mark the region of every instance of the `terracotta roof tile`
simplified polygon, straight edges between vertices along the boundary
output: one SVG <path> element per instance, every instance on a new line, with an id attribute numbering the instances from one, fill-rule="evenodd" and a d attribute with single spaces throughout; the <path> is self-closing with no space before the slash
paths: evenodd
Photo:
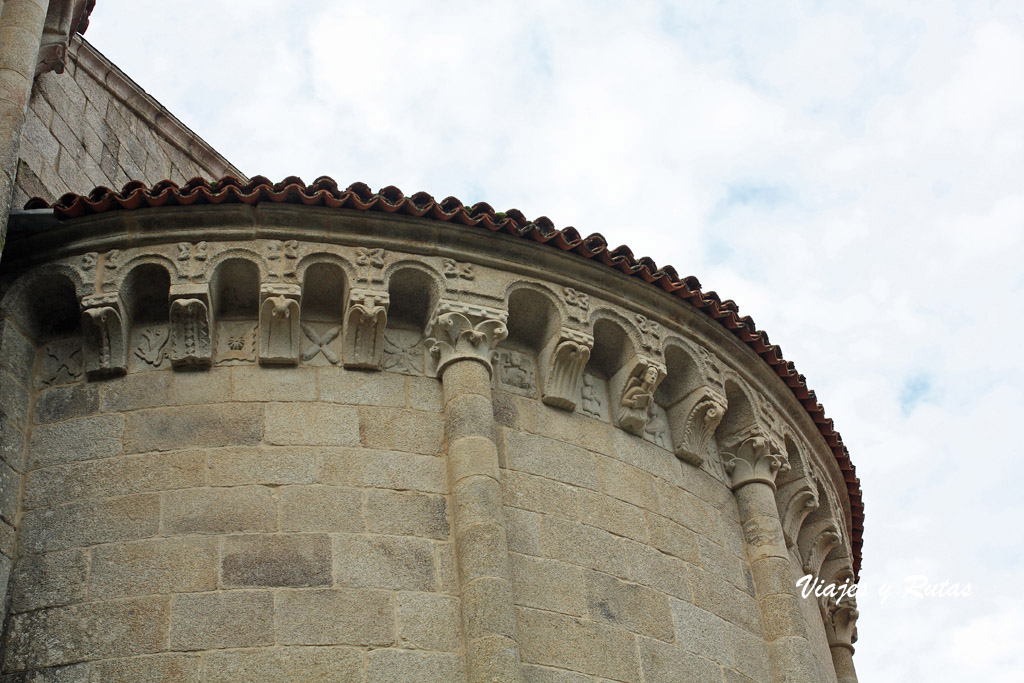
<path id="1" fill-rule="evenodd" d="M 100 186 L 87 195 L 65 194 L 52 207 L 55 217 L 66 220 L 109 211 L 157 207 L 272 202 L 401 214 L 486 229 L 532 240 L 594 260 L 655 285 L 704 312 L 751 347 L 779 375 L 808 412 L 833 453 L 846 481 L 852 511 L 854 570 L 859 576 L 864 516 L 860 482 L 841 437 L 793 363 L 784 359 L 779 347 L 771 344 L 766 333 L 758 330 L 752 317 L 738 315 L 738 306 L 731 300 L 723 300 L 713 291 L 703 292 L 696 277 L 679 277 L 673 266 L 660 267 L 649 257 L 636 258 L 628 247 L 609 248 L 607 240 L 598 233 L 583 238 L 575 228 L 556 229 L 551 220 L 543 216 L 530 221 L 516 209 L 500 213 L 484 202 L 468 207 L 452 196 L 439 202 L 423 191 L 407 197 L 398 187 L 389 186 L 375 193 L 365 183 L 354 183 L 342 191 L 333 179 L 323 176 L 308 186 L 298 177 L 288 177 L 277 184 L 260 175 L 245 183 L 231 176 L 212 183 L 196 177 L 181 186 L 165 180 L 149 188 L 139 181 L 130 182 L 119 192 Z M 26 203 L 25 209 L 51 208 L 44 200 L 34 199 Z"/>

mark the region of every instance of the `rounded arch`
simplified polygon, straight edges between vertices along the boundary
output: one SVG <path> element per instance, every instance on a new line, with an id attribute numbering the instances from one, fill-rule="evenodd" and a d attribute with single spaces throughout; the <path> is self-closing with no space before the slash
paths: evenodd
<path id="1" fill-rule="evenodd" d="M 520 282 L 512 284 L 506 291 L 506 298 L 508 314 L 508 342 L 513 345 L 520 345 L 539 353 L 551 338 L 557 333 L 562 324 L 562 315 L 553 293 L 545 287 L 532 283 Z"/>
<path id="2" fill-rule="evenodd" d="M 437 272 L 417 261 L 402 261 L 391 265 L 387 270 L 385 275 L 390 301 L 388 313 L 387 327 L 395 328 L 414 329 L 424 333 L 442 290 Z"/>
<path id="3" fill-rule="evenodd" d="M 260 271 L 258 263 L 246 257 L 235 257 L 221 260 L 215 265 L 211 278 L 211 294 L 214 312 L 217 319 L 258 319 L 260 286 Z"/>
<path id="4" fill-rule="evenodd" d="M 264 282 L 272 279 L 266 261 L 256 250 L 246 247 L 230 247 L 209 258 L 207 268 L 194 277 L 198 282 L 208 278 L 212 284 L 217 272 L 225 262 L 241 260 L 249 262 L 255 267 L 257 274 L 257 282 Z"/>
<path id="5" fill-rule="evenodd" d="M 355 269 L 352 263 L 343 255 L 325 251 L 316 251 L 302 257 L 298 262 L 296 266 L 296 278 L 299 283 L 304 283 L 307 271 L 312 267 L 325 264 L 333 265 L 342 271 L 346 283 L 351 283 L 355 281 L 356 277 Z"/>
<path id="6" fill-rule="evenodd" d="M 636 350 L 639 346 L 633 332 L 633 328 L 629 320 L 617 312 L 605 307 L 594 311 L 589 319 L 594 339 L 594 344 L 586 370 L 607 379 L 611 378 L 636 356 Z"/>
<path id="7" fill-rule="evenodd" d="M 720 444 L 737 435 L 750 430 L 756 425 L 756 404 L 748 388 L 737 377 L 731 376 L 726 378 L 724 384 L 726 395 L 727 407 L 724 415 L 716 431 L 716 435 Z"/>
<path id="8" fill-rule="evenodd" d="M 673 405 L 692 393 L 706 384 L 705 372 L 692 348 L 676 337 L 672 337 L 665 342 L 665 354 L 666 375 L 655 393 L 655 402 L 664 407 Z"/>
<path id="9" fill-rule="evenodd" d="M 176 280 L 183 280 L 187 278 L 187 260 L 185 264 L 184 276 L 180 269 L 182 264 L 162 254 L 154 253 L 146 253 L 144 254 L 136 255 L 125 261 L 118 266 L 115 272 L 114 282 L 118 283 L 117 288 L 124 299 L 124 283 L 126 278 L 137 268 L 142 265 L 151 264 L 164 268 L 168 273 L 172 281 Z"/>
<path id="10" fill-rule="evenodd" d="M 171 273 L 162 263 L 155 261 L 147 262 L 139 262 L 127 272 L 121 283 L 119 291 L 126 313 L 131 324 L 146 323 L 169 322 L 169 292 L 171 280 Z"/>
<path id="11" fill-rule="evenodd" d="M 76 333 L 80 327 L 81 309 L 79 301 L 84 287 L 81 279 L 73 268 L 59 264 L 52 264 L 38 268 L 18 278 L 8 290 L 0 304 L 0 312 L 3 316 L 12 318 L 37 342 L 52 338 L 66 336 Z"/>

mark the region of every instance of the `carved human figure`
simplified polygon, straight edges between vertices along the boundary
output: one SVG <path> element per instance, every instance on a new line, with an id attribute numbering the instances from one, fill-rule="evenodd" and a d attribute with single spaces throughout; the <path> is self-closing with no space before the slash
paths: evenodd
<path id="1" fill-rule="evenodd" d="M 621 411 L 619 419 L 620 426 L 636 434 L 642 434 L 648 418 L 648 411 L 653 402 L 654 390 L 659 378 L 658 368 L 652 365 L 647 367 L 641 375 L 630 378 L 624 391 L 620 403 Z"/>
<path id="2" fill-rule="evenodd" d="M 584 374 L 582 379 L 581 402 L 581 410 L 586 414 L 596 418 L 602 418 L 602 412 L 603 402 L 595 380 L 592 376 Z"/>

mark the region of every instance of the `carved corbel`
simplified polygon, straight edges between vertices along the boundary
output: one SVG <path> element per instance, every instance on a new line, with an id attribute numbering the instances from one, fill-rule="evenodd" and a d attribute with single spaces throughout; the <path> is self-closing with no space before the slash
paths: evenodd
<path id="1" fill-rule="evenodd" d="M 97 379 L 124 374 L 127 369 L 126 341 L 127 333 L 119 295 L 114 293 L 85 296 L 82 300 L 83 356 L 85 371 L 89 379 Z"/>
<path id="2" fill-rule="evenodd" d="M 301 336 L 300 321 L 300 301 L 301 291 L 299 285 L 283 284 L 264 284 L 261 288 L 261 300 L 259 320 L 259 348 L 258 355 L 260 364 L 281 365 L 297 365 L 299 361 Z"/>
<path id="3" fill-rule="evenodd" d="M 170 325 L 171 347 L 170 357 L 173 368 L 205 368 L 210 366 L 212 361 L 211 324 L 209 304 L 209 289 L 207 284 L 182 284 L 171 286 L 170 297 Z"/>
<path id="4" fill-rule="evenodd" d="M 815 483 L 805 478 L 800 478 L 778 488 L 777 497 L 782 524 L 787 546 L 791 547 L 795 545 L 799 537 L 800 530 L 806 518 L 820 506 Z"/>
<path id="5" fill-rule="evenodd" d="M 346 368 L 381 369 L 384 349 L 384 333 L 387 321 L 387 311 L 390 302 L 388 292 L 365 289 L 353 289 L 350 294 L 345 320 L 343 364 Z"/>
<path id="6" fill-rule="evenodd" d="M 759 482 L 767 484 L 775 490 L 775 480 L 778 473 L 789 469 L 788 458 L 782 453 L 775 443 L 765 436 L 759 428 L 753 427 L 728 438 L 722 447 L 722 457 L 725 469 L 730 478 L 731 488 L 735 490 L 749 483 Z"/>
<path id="7" fill-rule="evenodd" d="M 612 396 L 619 396 L 615 410 L 615 423 L 622 428 L 634 434 L 642 436 L 649 417 L 649 410 L 654 400 L 654 394 L 658 386 L 667 374 L 664 364 L 645 358 L 637 357 L 631 362 L 626 364 L 611 381 Z"/>
<path id="8" fill-rule="evenodd" d="M 673 439 L 673 449 L 677 457 L 694 466 L 700 466 L 707 456 L 714 434 L 726 411 L 727 403 L 725 396 L 705 386 L 696 389 L 666 409 L 667 417 Z"/>
<path id="9" fill-rule="evenodd" d="M 856 596 L 845 597 L 839 602 L 829 600 L 826 606 L 823 620 L 826 636 L 830 647 L 840 647 L 848 649 L 851 653 L 855 650 L 853 646 L 857 641 L 857 630 L 856 623 L 859 617 Z"/>
<path id="10" fill-rule="evenodd" d="M 838 527 L 832 519 L 824 518 L 805 525 L 800 531 L 798 539 L 798 546 L 804 572 L 817 576 L 819 575 L 822 565 L 830 552 L 842 543 L 842 537 Z"/>
<path id="11" fill-rule="evenodd" d="M 425 342 L 436 365 L 435 374 L 440 377 L 446 365 L 459 360 L 474 360 L 484 364 L 488 369 L 488 373 L 492 372 L 491 358 L 497 344 L 508 336 L 507 312 L 489 307 L 442 300 L 437 307 L 428 326 L 431 336 Z"/>
<path id="12" fill-rule="evenodd" d="M 547 369 L 543 382 L 542 401 L 547 405 L 570 411 L 575 409 L 581 393 L 581 383 L 584 369 L 589 359 L 594 340 L 592 335 L 566 328 L 562 328 L 552 342 L 541 354 L 540 360 L 541 366 Z"/>
<path id="13" fill-rule="evenodd" d="M 51 0 L 48 7 L 39 49 L 36 68 L 36 76 L 49 71 L 54 71 L 59 74 L 64 73 L 70 42 L 75 33 L 84 33 L 89 23 L 89 15 L 94 4 L 84 0 Z"/>

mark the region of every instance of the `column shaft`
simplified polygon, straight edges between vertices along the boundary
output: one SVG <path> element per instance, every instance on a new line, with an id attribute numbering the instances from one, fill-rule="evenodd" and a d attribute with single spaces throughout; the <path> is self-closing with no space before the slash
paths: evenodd
<path id="1" fill-rule="evenodd" d="M 838 683 L 856 683 L 858 681 L 852 657 L 853 653 L 852 648 L 842 644 L 833 644 L 830 649 Z"/>
<path id="2" fill-rule="evenodd" d="M 453 533 L 461 593 L 461 616 L 468 680 L 472 682 L 522 681 L 509 565 L 508 548 L 502 503 L 502 492 L 494 430 L 489 367 L 476 359 L 462 359 L 449 363 L 442 372 L 449 481 L 453 508 Z"/>

